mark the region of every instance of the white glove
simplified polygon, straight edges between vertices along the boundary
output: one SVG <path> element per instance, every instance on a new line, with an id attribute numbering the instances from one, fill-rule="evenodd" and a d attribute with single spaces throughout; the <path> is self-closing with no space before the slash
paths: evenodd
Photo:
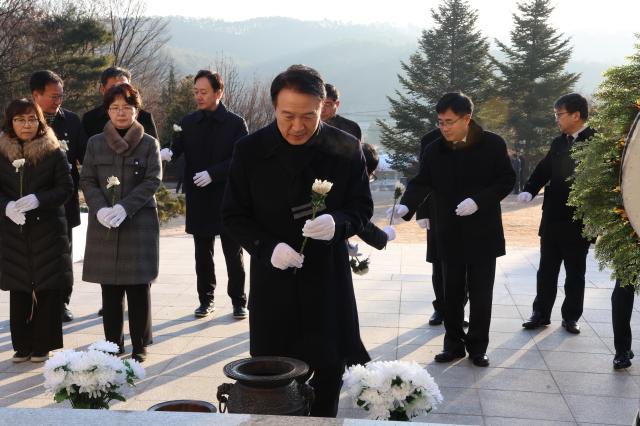
<path id="1" fill-rule="evenodd" d="M 307 220 L 302 230 L 302 235 L 314 239 L 327 241 L 332 239 L 335 233 L 335 223 L 333 217 L 329 214 L 324 214 L 312 220 Z"/>
<path id="2" fill-rule="evenodd" d="M 429 230 L 430 228 L 430 220 L 427 218 L 423 219 L 418 219 L 417 222 L 420 227 L 420 228 Z"/>
<path id="3" fill-rule="evenodd" d="M 460 203 L 457 207 L 455 213 L 459 216 L 466 216 L 474 214 L 478 209 L 478 207 L 474 200 L 470 198 L 467 198 Z"/>
<path id="4" fill-rule="evenodd" d="M 168 148 L 162 148 L 160 152 L 161 161 L 171 161 L 173 154 L 173 152 Z"/>
<path id="5" fill-rule="evenodd" d="M 194 184 L 199 187 L 204 187 L 211 183 L 212 179 L 207 171 L 201 171 L 203 172 L 196 173 L 193 178 Z"/>
<path id="6" fill-rule="evenodd" d="M 393 240 L 396 238 L 396 234 L 395 230 L 393 226 L 388 225 L 384 227 L 383 230 L 387 235 L 387 240 L 388 242 Z"/>
<path id="7" fill-rule="evenodd" d="M 5 213 L 8 218 L 18 225 L 24 225 L 26 221 L 25 214 L 16 208 L 16 202 L 10 201 L 6 206 Z"/>
<path id="8" fill-rule="evenodd" d="M 348 255 L 352 257 L 360 256 L 363 253 L 359 253 L 359 249 L 358 244 L 352 244 L 349 242 L 347 242 L 348 246 Z"/>
<path id="9" fill-rule="evenodd" d="M 116 228 L 120 226 L 127 216 L 127 214 L 123 206 L 119 204 L 113 206 L 110 214 L 107 218 L 109 221 L 110 226 Z"/>
<path id="10" fill-rule="evenodd" d="M 18 199 L 15 203 L 15 208 L 24 213 L 31 210 L 38 208 L 40 203 L 36 196 L 34 194 L 30 194 Z"/>
<path id="11" fill-rule="evenodd" d="M 401 204 L 397 204 L 395 207 L 395 212 L 393 208 L 393 207 L 388 209 L 386 213 L 387 218 L 391 218 L 393 213 L 393 217 L 396 219 L 402 218 L 404 216 L 409 212 L 409 210 L 407 206 Z"/>
<path id="12" fill-rule="evenodd" d="M 527 192 L 522 192 L 518 195 L 517 200 L 517 201 L 522 203 L 526 203 L 531 201 L 533 197 L 531 193 Z"/>
<path id="13" fill-rule="evenodd" d="M 275 247 L 271 257 L 271 262 L 274 267 L 283 270 L 285 270 L 291 267 L 296 268 L 301 268 L 304 260 L 304 256 L 300 254 L 290 247 L 288 244 L 281 242 Z"/>
<path id="14" fill-rule="evenodd" d="M 100 209 L 96 212 L 96 217 L 99 223 L 103 226 L 107 228 L 111 228 L 108 218 L 112 213 L 112 208 L 110 207 L 104 207 Z"/>

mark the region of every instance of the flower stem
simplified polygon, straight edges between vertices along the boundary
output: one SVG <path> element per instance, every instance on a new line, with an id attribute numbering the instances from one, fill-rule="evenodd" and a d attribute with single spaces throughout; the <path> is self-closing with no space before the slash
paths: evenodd
<path id="1" fill-rule="evenodd" d="M 301 254 L 302 256 L 307 243 L 308 237 L 305 237 L 301 246 L 301 248 L 299 252 L 300 256 Z M 314 206 L 312 209 L 312 213 L 311 220 L 314 220 L 316 216 L 317 210 Z M 295 275 L 298 269 L 296 267 L 294 270 L 294 273 Z"/>
<path id="2" fill-rule="evenodd" d="M 396 198 L 394 198 L 394 200 L 392 210 L 392 214 L 391 214 L 389 226 L 392 226 L 393 224 L 393 220 L 395 213 Z"/>

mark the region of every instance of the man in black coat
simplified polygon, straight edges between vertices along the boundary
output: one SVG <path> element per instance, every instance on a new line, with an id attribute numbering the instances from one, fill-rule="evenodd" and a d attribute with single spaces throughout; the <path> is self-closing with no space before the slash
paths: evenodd
<path id="1" fill-rule="evenodd" d="M 438 252 L 442 262 L 445 296 L 444 321 L 445 329 L 444 350 L 434 358 L 438 362 L 448 362 L 465 356 L 465 349 L 476 366 L 488 366 L 490 362 L 485 352 L 488 346 L 493 287 L 495 275 L 496 258 L 505 254 L 505 244 L 501 216 L 500 201 L 509 194 L 515 181 L 515 174 L 511 166 L 504 140 L 496 134 L 484 130 L 471 119 L 473 105 L 470 99 L 461 93 L 447 93 L 437 102 L 438 124 L 443 136 L 427 146 L 421 159 L 419 173 L 409 183 L 399 205 L 387 213 L 409 220 L 427 195 L 435 198 L 436 241 Z M 470 309 L 469 329 L 466 334 L 463 329 L 464 306 L 467 290 L 469 295 Z"/>
<path id="2" fill-rule="evenodd" d="M 346 132 L 352 135 L 362 142 L 362 134 L 361 129 L 357 123 L 341 116 L 337 114 L 338 109 L 340 105 L 339 92 L 335 86 L 331 84 L 325 84 L 326 97 L 323 103 L 321 117 L 322 121 L 330 125 Z"/>
<path id="3" fill-rule="evenodd" d="M 78 165 L 82 164 L 86 147 L 86 137 L 78 115 L 71 111 L 61 107 L 64 94 L 64 82 L 58 75 L 48 69 L 32 73 L 30 80 L 30 90 L 33 98 L 43 111 L 48 125 L 52 128 L 62 147 L 65 152 L 74 186 L 73 194 L 64 205 L 67 222 L 67 229 L 70 246 L 72 246 L 73 228 L 80 225 L 80 215 L 78 189 L 79 179 Z M 63 322 L 73 321 L 73 315 L 69 308 L 70 298 L 72 291 L 72 286 L 63 288 L 61 295 L 63 303 L 62 314 Z"/>
<path id="4" fill-rule="evenodd" d="M 251 255 L 250 328 L 250 350 L 252 356 L 270 355 L 294 357 L 306 361 L 313 373 L 310 383 L 315 388 L 315 398 L 311 411 L 312 416 L 336 417 L 345 364 L 365 363 L 370 359 L 360 338 L 357 310 L 347 251 L 346 239 L 358 233 L 374 212 L 365 163 L 359 141 L 346 133 L 320 122 L 320 109 L 325 96 L 324 82 L 316 70 L 300 65 L 294 65 L 276 77 L 270 87 L 277 121 L 238 142 L 234 154 L 223 205 L 223 221 L 225 227 Z M 316 180 L 325 180 L 332 183 L 323 206 L 312 221 L 311 189 Z M 303 254 L 299 254 L 304 238 L 308 238 Z"/>
<path id="5" fill-rule="evenodd" d="M 109 120 L 107 112 L 102 103 L 95 108 L 85 113 L 82 118 L 82 122 L 87 138 L 103 132 L 104 127 Z M 131 79 L 131 75 L 128 70 L 118 67 L 110 67 L 102 71 L 99 90 L 102 96 L 115 84 L 126 83 L 130 83 Z M 142 124 L 146 133 L 157 139 L 157 129 L 152 115 L 147 111 L 140 109 L 137 117 L 137 121 Z"/>
<path id="6" fill-rule="evenodd" d="M 213 257 L 215 236 L 219 235 L 227 267 L 228 281 L 227 292 L 233 303 L 233 317 L 239 319 L 246 318 L 245 273 L 243 263 L 242 247 L 221 227 L 221 205 L 234 146 L 239 139 L 249 133 L 244 119 L 228 110 L 221 101 L 224 93 L 224 84 L 221 75 L 207 70 L 200 70 L 194 78 L 194 94 L 198 109 L 184 117 L 179 124 L 180 130 L 174 133 L 174 138 L 171 149 L 165 148 L 160 152 L 163 160 L 185 156 L 184 181 L 184 191 L 186 195 L 186 232 L 193 235 L 195 247 L 195 263 L 200 306 L 195 311 L 195 317 L 205 317 L 214 311 L 214 293 L 216 281 Z"/>
<path id="7" fill-rule="evenodd" d="M 577 334 L 581 331 L 578 321 L 582 314 L 584 297 L 586 262 L 590 241 L 582 236 L 582 222 L 573 218 L 575 208 L 567 205 L 571 183 L 570 178 L 574 175 L 575 164 L 570 151 L 575 141 L 583 141 L 592 137 L 596 132 L 585 124 L 588 117 L 588 101 L 576 92 L 560 97 L 554 104 L 556 121 L 562 134 L 552 141 L 549 151 L 536 167 L 518 197 L 520 202 L 529 202 L 545 186 L 542 217 L 539 232 L 541 248 L 539 268 L 537 274 L 537 290 L 531 317 L 523 325 L 526 329 L 533 329 L 550 324 L 550 317 L 556 296 L 560 266 L 564 262 L 566 277 L 564 288 L 565 298 L 561 309 L 562 315 L 562 325 L 568 332 Z"/>

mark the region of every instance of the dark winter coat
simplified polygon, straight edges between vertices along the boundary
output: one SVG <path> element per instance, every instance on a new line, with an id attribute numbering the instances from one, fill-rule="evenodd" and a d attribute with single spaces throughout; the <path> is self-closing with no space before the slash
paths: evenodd
<path id="1" fill-rule="evenodd" d="M 367 244 L 379 250 L 385 249 L 388 241 L 388 237 L 386 233 L 376 225 L 369 221 L 368 221 L 364 226 L 363 230 L 357 233 L 357 236 L 361 239 Z"/>
<path id="2" fill-rule="evenodd" d="M 364 158 L 358 140 L 332 127 L 321 124 L 316 134 L 302 147 L 289 145 L 281 135 L 276 124 L 272 124 L 237 142 L 222 210 L 224 227 L 251 255 L 250 297 L 249 298 L 251 355 L 280 355 L 296 357 L 309 362 L 312 366 L 367 362 L 369 358 L 360 338 L 358 316 L 349 263 L 346 239 L 358 233 L 372 215 L 373 207 Z M 282 242 L 299 251 L 303 241 L 301 230 L 311 215 L 310 200 L 311 187 L 315 179 L 329 180 L 333 186 L 326 199 L 326 209 L 317 214 L 332 214 L 336 225 L 334 237 L 329 241 L 308 240 L 304 253 L 304 266 L 295 273 L 293 269 L 282 271 L 272 266 L 271 257 L 276 244 Z"/>
<path id="3" fill-rule="evenodd" d="M 360 141 L 362 141 L 362 134 L 360 126 L 354 121 L 348 119 L 336 114 L 335 116 L 325 122 L 334 127 L 344 131 L 356 137 Z"/>
<path id="4" fill-rule="evenodd" d="M 77 114 L 63 108 L 60 108 L 53 121 L 51 127 L 55 133 L 59 141 L 67 141 L 67 146 L 66 155 L 74 185 L 74 192 L 65 205 L 65 210 L 68 226 L 72 228 L 80 225 L 80 215 L 78 189 L 79 189 L 79 174 L 78 165 L 82 164 L 86 147 L 87 139 L 81 121 Z"/>
<path id="5" fill-rule="evenodd" d="M 563 134 L 554 139 L 547 154 L 537 165 L 524 187 L 523 191 L 536 196 L 543 186 L 545 187 L 542 216 L 539 231 L 539 236 L 544 237 L 546 228 L 553 223 L 561 223 L 566 225 L 561 227 L 563 235 L 563 239 L 582 244 L 585 240 L 581 233 L 583 225 L 581 221 L 572 219 L 576 208 L 567 205 L 571 184 L 571 179 L 574 174 L 575 162 L 571 156 L 572 145 L 567 141 L 567 135 Z M 578 136 L 576 141 L 583 141 L 592 137 L 596 132 L 587 126 Z M 557 233 L 558 227 L 553 227 Z"/>
<path id="6" fill-rule="evenodd" d="M 86 136 L 89 138 L 103 132 L 105 126 L 110 120 L 108 112 L 103 105 L 101 105 L 85 113 L 82 118 L 82 122 Z M 157 139 L 158 134 L 155 122 L 152 115 L 148 112 L 140 108 L 136 119 L 144 128 L 145 133 Z"/>
<path id="7" fill-rule="evenodd" d="M 47 129 L 47 133 L 43 136 L 23 144 L 17 139 L 11 138 L 6 134 L 0 134 L 0 208 L 2 213 L 0 221 L 0 289 L 25 292 L 70 288 L 73 282 L 71 259 L 65 214 L 63 205 L 72 194 L 73 184 L 64 152 L 60 149 L 60 145 L 51 129 Z M 21 226 L 17 225 L 5 215 L 7 203 L 33 193 L 39 201 L 39 207 L 25 213 L 26 223 Z M 27 159 L 23 170 L 22 194 L 20 190 L 20 175 L 12 165 L 13 161 L 22 158 Z"/>
<path id="8" fill-rule="evenodd" d="M 173 159 L 177 159 L 184 153 L 185 159 L 183 189 L 185 193 L 186 207 L 186 233 L 203 236 L 214 236 L 221 233 L 221 205 L 234 146 L 239 139 L 248 134 L 248 130 L 244 119 L 228 110 L 221 102 L 214 112 L 201 110 L 190 113 L 181 120 L 180 125 L 182 131 L 174 133 L 174 140 L 171 148 L 174 154 Z M 197 187 L 193 181 L 193 175 L 206 170 L 212 179 L 210 184 L 204 187 Z"/>
<path id="9" fill-rule="evenodd" d="M 427 231 L 427 247 L 426 258 L 427 262 L 433 263 L 439 260 L 436 239 L 436 232 L 437 222 L 435 219 L 435 197 L 428 196 L 416 211 L 416 219 L 429 219 L 430 225 Z M 427 146 L 442 137 L 441 131 L 437 128 L 436 128 L 425 135 L 421 140 L 420 159 L 423 156 Z"/>
<path id="10" fill-rule="evenodd" d="M 428 195 L 433 196 L 435 204 L 436 238 L 440 259 L 447 262 L 472 263 L 505 255 L 505 243 L 501 217 L 500 201 L 511 192 L 515 179 L 515 174 L 511 166 L 504 141 L 500 136 L 484 130 L 472 120 L 466 140 L 455 145 L 441 137 L 427 146 L 421 160 L 418 175 L 409 181 L 407 188 L 400 202 L 409 208 L 409 213 L 403 218 L 410 220 L 415 211 Z M 455 214 L 456 206 L 467 198 L 473 199 L 479 208 L 474 214 L 462 217 Z"/>
<path id="11" fill-rule="evenodd" d="M 136 121 L 122 139 L 110 121 L 104 132 L 89 139 L 85 160 L 81 174 L 80 184 L 89 208 L 89 220 L 83 268 L 83 280 L 96 283 L 122 285 L 147 284 L 157 278 L 159 266 L 159 224 L 155 194 L 161 182 L 161 166 L 158 141 L 144 132 L 142 126 Z M 108 229 L 99 223 L 96 216 L 97 211 L 104 207 L 109 207 L 115 204 L 122 204 L 128 216 L 118 228 Z M 109 176 L 116 176 L 120 182 L 113 192 L 106 187 Z"/>

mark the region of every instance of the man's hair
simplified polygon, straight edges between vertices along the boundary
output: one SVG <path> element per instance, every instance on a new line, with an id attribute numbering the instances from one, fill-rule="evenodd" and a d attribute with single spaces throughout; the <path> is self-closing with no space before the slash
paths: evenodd
<path id="1" fill-rule="evenodd" d="M 113 66 L 104 70 L 101 75 L 100 80 L 102 85 L 105 86 L 108 80 L 112 78 L 118 78 L 124 76 L 131 82 L 131 73 L 127 70 L 123 68 L 115 66 Z"/>
<path id="2" fill-rule="evenodd" d="M 270 91 L 272 102 L 275 107 L 277 98 L 281 90 L 287 88 L 303 94 L 308 94 L 324 100 L 326 96 L 325 84 L 320 74 L 313 68 L 303 65 L 292 65 L 283 72 L 276 76 L 272 83 Z"/>
<path id="3" fill-rule="evenodd" d="M 7 107 L 5 114 L 4 122 L 1 128 L 2 132 L 6 133 L 11 138 L 17 138 L 17 135 L 13 127 L 13 118 L 18 115 L 33 113 L 38 118 L 38 129 L 35 137 L 41 137 L 46 133 L 47 125 L 42 111 L 38 104 L 31 99 L 22 98 L 24 99 L 16 99 L 11 101 Z"/>
<path id="4" fill-rule="evenodd" d="M 105 94 L 103 100 L 103 105 L 106 110 L 108 110 L 111 104 L 115 101 L 116 97 L 120 96 L 124 99 L 126 103 L 138 109 L 140 109 L 142 105 L 142 100 L 140 95 L 138 91 L 131 85 L 127 83 L 123 83 L 121 84 L 115 85 L 108 90 Z"/>
<path id="5" fill-rule="evenodd" d="M 57 84 L 64 85 L 62 78 L 52 71 L 48 70 L 41 70 L 33 73 L 30 78 L 29 84 L 31 92 L 38 91 L 36 92 L 42 93 L 44 92 L 47 84 Z"/>
<path id="6" fill-rule="evenodd" d="M 326 85 L 325 83 L 326 98 L 329 98 L 335 101 L 339 100 L 340 93 L 336 87 L 332 84 L 327 83 Z"/>
<path id="7" fill-rule="evenodd" d="M 193 80 L 195 84 L 198 79 L 202 78 L 206 78 L 209 82 L 214 92 L 216 92 L 224 89 L 224 83 L 222 78 L 220 74 L 216 72 L 213 72 L 209 70 L 200 70 L 196 75 Z"/>
<path id="8" fill-rule="evenodd" d="M 376 148 L 372 145 L 368 143 L 363 143 L 362 148 L 365 159 L 367 170 L 369 176 L 373 175 L 377 168 L 379 163 L 379 155 Z"/>
<path id="9" fill-rule="evenodd" d="M 473 113 L 474 106 L 472 100 L 468 96 L 461 92 L 450 92 L 443 95 L 436 104 L 436 112 L 439 114 L 445 113 L 447 110 L 451 109 L 455 114 L 460 116 Z"/>
<path id="10" fill-rule="evenodd" d="M 568 113 L 572 113 L 579 112 L 582 120 L 585 121 L 588 119 L 589 113 L 588 101 L 581 95 L 577 93 L 570 93 L 565 95 L 564 95 L 557 99 L 554 104 L 554 108 L 557 109 L 564 108 Z"/>

